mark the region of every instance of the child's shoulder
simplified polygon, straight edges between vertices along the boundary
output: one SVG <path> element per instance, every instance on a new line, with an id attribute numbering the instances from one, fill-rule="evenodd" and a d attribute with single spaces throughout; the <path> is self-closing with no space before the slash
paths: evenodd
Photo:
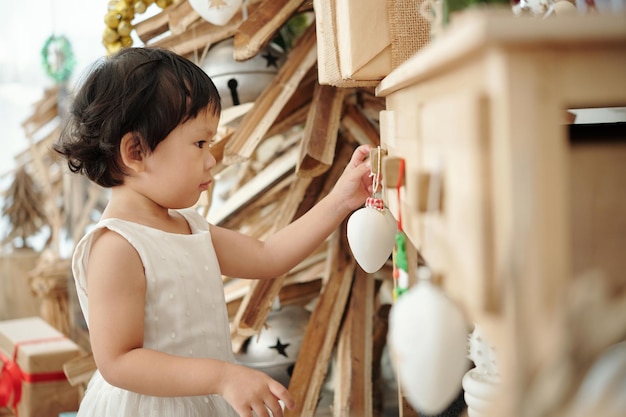
<path id="1" fill-rule="evenodd" d="M 197 209 L 192 207 L 192 208 L 181 209 L 175 211 L 185 218 L 192 230 L 193 231 L 208 231 L 209 227 L 208 220 L 199 213 Z"/>

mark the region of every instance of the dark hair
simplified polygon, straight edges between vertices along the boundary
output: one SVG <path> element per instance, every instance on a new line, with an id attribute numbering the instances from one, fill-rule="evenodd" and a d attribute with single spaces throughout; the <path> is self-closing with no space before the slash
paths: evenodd
<path id="1" fill-rule="evenodd" d="M 203 70 L 186 58 L 164 49 L 148 47 L 125 48 L 112 56 L 96 61 L 73 99 L 70 111 L 59 141 L 52 147 L 66 158 L 71 171 L 81 173 L 104 188 L 122 184 L 125 173 L 119 155 L 121 138 L 131 131 L 140 142 L 143 149 L 149 153 L 180 123 L 196 117 L 200 111 L 207 109 L 219 115 L 221 109 L 219 93 L 210 78 Z"/>

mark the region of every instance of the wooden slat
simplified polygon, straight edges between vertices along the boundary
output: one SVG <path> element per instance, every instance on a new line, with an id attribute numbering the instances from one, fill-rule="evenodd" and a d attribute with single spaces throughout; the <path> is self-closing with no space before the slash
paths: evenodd
<path id="1" fill-rule="evenodd" d="M 271 82 L 256 100 L 254 108 L 245 116 L 233 137 L 226 146 L 224 160 L 226 164 L 240 162 L 249 158 L 272 125 L 278 115 L 295 91 L 303 78 L 314 64 L 316 59 L 316 43 L 314 27 L 312 25 L 300 38 L 290 53 L 286 61 Z"/>
<path id="2" fill-rule="evenodd" d="M 249 18 L 242 23 L 236 33 L 234 39 L 234 59 L 238 61 L 244 61 L 254 57 L 268 44 L 278 31 L 298 9 L 304 1 L 302 0 L 264 0 L 254 12 L 250 13 Z"/>
<path id="3" fill-rule="evenodd" d="M 279 293 L 279 298 L 281 305 L 295 304 L 300 305 L 306 305 L 318 296 L 322 287 L 322 279 L 316 279 L 309 282 L 294 284 L 291 285 L 285 282 Z"/>
<path id="4" fill-rule="evenodd" d="M 263 213 L 275 210 L 286 194 L 295 180 L 295 176 L 288 176 L 269 189 L 265 191 L 256 198 L 245 203 L 244 207 L 220 224 L 223 227 L 236 230 L 259 239 L 265 238 L 267 234 L 265 225 L 259 225 L 259 220 L 265 222 L 269 221 L 273 222 L 274 216 L 268 216 Z"/>
<path id="5" fill-rule="evenodd" d="M 315 177 L 327 171 L 333 163 L 342 108 L 345 91 L 344 89 L 328 86 L 317 85 L 314 92 L 313 99 L 307 117 L 301 152 L 296 170 L 297 174 L 304 177 Z"/>
<path id="6" fill-rule="evenodd" d="M 71 360 L 63 364 L 63 370 L 70 385 L 75 386 L 79 384 L 87 384 L 95 371 L 98 370 L 92 353 L 87 353 Z"/>
<path id="7" fill-rule="evenodd" d="M 314 66 L 300 83 L 297 90 L 292 96 L 282 109 L 271 127 L 265 135 L 266 138 L 281 133 L 285 132 L 289 129 L 302 124 L 305 122 L 312 99 L 314 90 L 317 84 L 317 75 Z"/>
<path id="8" fill-rule="evenodd" d="M 310 208 L 330 192 L 343 172 L 346 165 L 348 164 L 355 147 L 350 143 L 342 141 L 337 146 L 335 158 L 335 162 L 330 169 L 322 176 L 314 178 L 305 195 L 299 208 L 294 217 L 295 220 L 305 213 Z"/>
<path id="9" fill-rule="evenodd" d="M 346 107 L 343 117 L 341 121 L 342 127 L 349 131 L 352 137 L 360 144 L 369 144 L 373 146 L 379 146 L 380 142 L 380 135 L 378 131 L 357 107 L 358 106 L 351 105 Z"/>
<path id="10" fill-rule="evenodd" d="M 358 267 L 353 284 L 348 308 L 340 334 L 337 349 L 337 365 L 334 376 L 336 382 L 335 386 L 333 416 L 338 417 L 352 416 L 357 417 L 369 417 L 373 416 L 372 367 L 374 288 L 374 279 Z"/>
<path id="11" fill-rule="evenodd" d="M 277 122 L 286 117 L 298 109 L 304 106 L 308 107 L 310 105 L 315 87 L 318 84 L 317 79 L 317 72 L 314 64 L 309 70 L 307 74 L 302 79 L 295 92 L 281 110 L 277 118 Z"/>
<path id="12" fill-rule="evenodd" d="M 134 25 L 135 31 L 140 40 L 145 44 L 149 43 L 150 40 L 166 32 L 169 28 L 169 15 L 163 11 Z"/>
<path id="13" fill-rule="evenodd" d="M 52 111 L 55 116 L 58 111 L 59 89 L 58 87 L 54 88 L 46 89 L 42 98 L 32 105 L 35 110 L 31 116 L 22 122 L 22 128 L 31 128 L 31 133 L 39 129 L 38 127 L 33 128 L 28 125 L 34 124 L 38 125 L 42 123 L 39 121 L 43 115 L 50 114 Z"/>
<path id="14" fill-rule="evenodd" d="M 40 130 L 54 120 L 58 115 L 58 109 L 56 105 L 48 108 L 44 111 L 35 113 L 34 115 L 30 117 L 27 121 L 23 123 L 23 127 L 27 136 L 33 136 Z"/>
<path id="15" fill-rule="evenodd" d="M 206 47 L 233 36 L 237 28 L 241 21 L 241 13 L 230 21 L 227 25 L 221 26 L 215 26 L 201 19 L 190 25 L 187 30 L 177 35 L 170 36 L 154 42 L 150 45 L 169 49 L 181 55 L 188 55 L 196 51 L 205 49 Z"/>
<path id="16" fill-rule="evenodd" d="M 171 8 L 167 8 L 169 16 L 169 24 L 168 24 L 170 32 L 174 35 L 180 34 L 186 31 L 190 25 L 201 18 L 199 14 L 192 8 L 189 2 L 185 0 L 174 4 Z"/>
<path id="17" fill-rule="evenodd" d="M 285 417 L 313 416 L 317 407 L 320 392 L 328 367 L 331 355 L 352 284 L 355 270 L 355 262 L 340 243 L 338 234 L 335 234 L 330 258 L 331 272 L 329 279 L 321 294 L 307 326 L 301 347 L 289 385 L 289 390 L 295 400 L 296 406 L 294 410 L 285 410 Z"/>
<path id="18" fill-rule="evenodd" d="M 305 123 L 309 109 L 309 103 L 297 109 L 292 112 L 287 116 L 281 120 L 272 125 L 272 126 L 265 135 L 265 139 L 266 138 L 279 134 L 285 133 L 290 129 L 298 125 Z"/>
<path id="19" fill-rule="evenodd" d="M 224 109 L 221 114 L 217 133 L 210 143 L 211 153 L 215 158 L 217 163 L 212 172 L 215 175 L 223 169 L 223 165 L 221 164 L 226 144 L 231 138 L 234 132 L 234 128 L 229 126 L 229 124 L 241 117 L 251 109 L 254 103 L 244 103 L 244 104 Z"/>
<path id="20" fill-rule="evenodd" d="M 252 180 L 247 183 L 236 193 L 232 196 L 214 213 L 209 216 L 209 221 L 214 224 L 219 224 L 243 206 L 249 201 L 257 196 L 274 183 L 286 175 L 295 168 L 297 157 L 297 150 L 293 149 L 284 155 L 278 158 L 269 166 Z"/>

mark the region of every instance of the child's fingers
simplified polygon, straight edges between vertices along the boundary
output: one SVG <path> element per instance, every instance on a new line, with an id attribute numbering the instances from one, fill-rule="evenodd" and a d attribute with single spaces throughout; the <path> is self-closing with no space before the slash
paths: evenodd
<path id="1" fill-rule="evenodd" d="M 361 145 L 355 149 L 351 158 L 351 162 L 352 166 L 357 167 L 361 164 L 369 157 L 370 149 L 371 149 L 370 145 Z"/>
<path id="2" fill-rule="evenodd" d="M 270 417 L 271 415 L 267 408 L 265 404 L 260 404 L 252 408 L 254 417 Z"/>
<path id="3" fill-rule="evenodd" d="M 270 390 L 275 397 L 285 405 L 288 409 L 293 410 L 295 407 L 295 402 L 292 397 L 288 390 L 280 383 L 276 382 L 275 384 L 270 384 Z"/>
<path id="4" fill-rule="evenodd" d="M 271 417 L 283 417 L 283 409 L 278 401 L 274 399 L 273 401 L 266 402 L 266 407 L 269 409 Z"/>

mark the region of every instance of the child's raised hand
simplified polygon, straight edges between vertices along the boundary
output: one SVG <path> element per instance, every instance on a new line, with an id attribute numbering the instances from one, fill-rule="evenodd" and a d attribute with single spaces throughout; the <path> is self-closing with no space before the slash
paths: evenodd
<path id="1" fill-rule="evenodd" d="M 283 417 L 283 411 L 281 406 L 279 400 L 283 402 L 287 408 L 292 409 L 295 407 L 295 402 L 286 388 L 281 384 L 262 372 L 242 366 L 234 364 L 228 364 L 225 370 L 223 380 L 221 386 L 221 394 L 225 399 L 241 417 Z"/>
<path id="2" fill-rule="evenodd" d="M 330 194 L 336 199 L 338 203 L 344 205 L 348 213 L 360 207 L 372 193 L 372 180 L 370 176 L 371 172 L 370 162 L 368 158 L 371 147 L 368 145 L 362 145 L 355 149 L 350 161 L 345 168 Z"/>

